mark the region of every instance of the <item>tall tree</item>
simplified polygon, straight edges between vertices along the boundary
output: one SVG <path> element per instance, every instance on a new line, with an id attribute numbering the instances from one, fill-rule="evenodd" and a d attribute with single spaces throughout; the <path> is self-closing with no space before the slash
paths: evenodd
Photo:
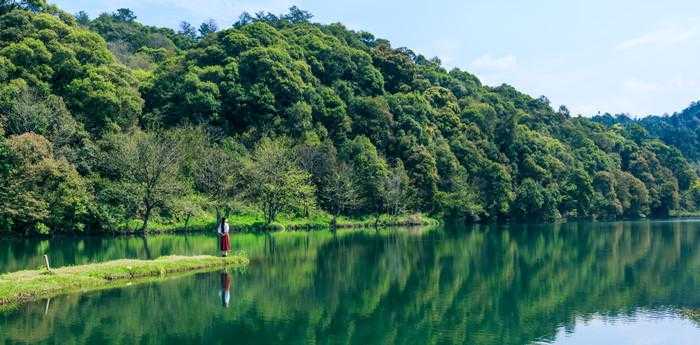
<path id="1" fill-rule="evenodd" d="M 327 206 L 333 217 L 332 222 L 332 226 L 337 225 L 337 217 L 345 212 L 351 211 L 358 207 L 361 203 L 360 194 L 358 188 L 358 182 L 351 166 L 345 163 L 337 163 L 330 172 L 323 183 L 321 193 L 321 198 Z"/>
<path id="2" fill-rule="evenodd" d="M 200 25 L 199 30 L 200 37 L 204 38 L 210 34 L 214 33 L 219 30 L 218 29 L 218 25 L 215 20 L 211 19 L 210 19 L 205 22 L 204 22 Z"/>
<path id="3" fill-rule="evenodd" d="M 182 21 L 179 25 L 179 29 L 178 33 L 183 35 L 189 38 L 194 40 L 197 36 L 197 31 L 195 27 L 193 25 L 186 21 Z"/>
<path id="4" fill-rule="evenodd" d="M 115 19 L 124 22 L 132 22 L 136 20 L 137 18 L 133 11 L 131 9 L 125 8 L 121 8 L 111 15 L 115 18 Z"/>
<path id="5" fill-rule="evenodd" d="M 75 14 L 75 16 L 77 23 L 85 27 L 87 27 L 90 23 L 90 18 L 88 14 L 84 11 L 79 11 L 79 12 Z"/>
<path id="6" fill-rule="evenodd" d="M 288 140 L 263 138 L 245 162 L 242 175 L 243 179 L 244 192 L 247 199 L 259 207 L 263 213 L 267 224 L 274 222 L 280 212 L 297 210 L 298 206 L 313 203 L 314 199 L 315 188 L 311 183 L 311 175 L 299 167 L 296 156 Z"/>
<path id="7" fill-rule="evenodd" d="M 109 155 L 109 159 L 113 160 L 118 170 L 122 180 L 133 184 L 138 192 L 142 223 L 140 231 L 146 232 L 154 210 L 164 206 L 183 192 L 183 183 L 181 179 L 180 168 L 188 157 L 188 143 L 181 139 L 183 129 L 157 132 L 145 132 L 137 129 L 130 133 L 111 135 L 107 140 L 114 149 Z"/>
<path id="8" fill-rule="evenodd" d="M 384 181 L 384 195 L 383 195 L 386 213 L 387 212 L 392 215 L 399 215 L 409 211 L 412 206 L 414 206 L 416 195 L 416 189 L 412 186 L 411 181 L 402 162 L 399 159 L 395 164 L 395 166 L 390 169 Z"/>
<path id="9" fill-rule="evenodd" d="M 206 148 L 201 157 L 194 166 L 195 185 L 198 190 L 206 194 L 213 202 L 216 211 L 217 219 L 223 214 L 225 215 L 230 210 L 227 206 L 230 199 L 235 196 L 235 180 L 238 167 L 237 162 L 231 154 L 222 148 L 214 146 L 211 146 Z"/>
<path id="10" fill-rule="evenodd" d="M 376 223 L 378 223 L 379 217 L 383 209 L 384 205 L 385 182 L 389 172 L 389 168 L 386 162 L 378 153 L 374 145 L 370 142 L 368 138 L 363 136 L 358 136 L 345 148 L 347 159 L 350 161 L 355 172 L 359 183 L 360 192 L 363 202 L 363 208 L 365 212 L 376 214 Z"/>

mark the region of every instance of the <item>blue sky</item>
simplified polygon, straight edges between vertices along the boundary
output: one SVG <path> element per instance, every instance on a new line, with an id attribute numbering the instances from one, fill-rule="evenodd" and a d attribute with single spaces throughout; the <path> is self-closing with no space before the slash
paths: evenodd
<path id="1" fill-rule="evenodd" d="M 243 11 L 255 12 L 262 10 L 280 14 L 293 4 L 313 13 L 316 21 L 324 23 L 340 22 L 353 29 L 372 32 L 378 37 L 389 39 L 395 47 L 404 46 L 429 57 L 438 56 L 446 66 L 464 69 L 473 73 L 490 86 L 506 82 L 534 96 L 546 95 L 554 106 L 565 103 L 574 113 L 591 114 L 608 111 L 616 113 L 653 114 L 673 113 L 700 99 L 700 0 L 445 0 L 420 1 L 396 0 L 138 0 L 53 0 L 55 4 L 70 12 L 84 10 L 92 16 L 122 7 L 132 8 L 143 23 L 176 28 L 181 20 L 199 23 L 209 18 L 215 19 L 221 27 L 229 27 Z"/>

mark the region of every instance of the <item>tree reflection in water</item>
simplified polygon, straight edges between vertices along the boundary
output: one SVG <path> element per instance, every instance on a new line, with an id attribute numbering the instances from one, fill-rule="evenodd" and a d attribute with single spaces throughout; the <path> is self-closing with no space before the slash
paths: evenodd
<path id="1" fill-rule="evenodd" d="M 554 339 L 560 328 L 575 329 L 575 322 L 601 316 L 608 318 L 632 317 L 640 311 L 660 311 L 688 319 L 700 305 L 700 222 L 664 222 L 571 223 L 552 225 L 529 225 L 446 227 L 438 229 L 285 233 L 270 235 L 234 235 L 233 249 L 245 249 L 253 261 L 245 273 L 233 275 L 229 310 L 221 307 L 220 297 L 227 289 L 222 273 L 200 274 L 171 281 L 85 295 L 73 295 L 52 299 L 50 312 L 44 317 L 45 302 L 28 305 L 9 315 L 0 316 L 0 342 L 120 344 L 141 342 L 150 344 L 225 343 L 229 341 L 246 344 L 527 344 Z M 178 248 L 177 240 L 149 239 L 150 251 L 208 250 L 207 237 L 188 238 L 188 248 Z"/>

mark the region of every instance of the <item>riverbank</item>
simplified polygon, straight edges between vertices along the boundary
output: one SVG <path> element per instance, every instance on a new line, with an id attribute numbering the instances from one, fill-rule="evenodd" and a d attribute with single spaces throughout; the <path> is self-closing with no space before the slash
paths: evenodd
<path id="1" fill-rule="evenodd" d="M 696 211 L 672 211 L 670 215 L 671 218 L 700 218 L 700 210 Z"/>
<path id="2" fill-rule="evenodd" d="M 281 216 L 276 222 L 265 224 L 261 215 L 247 214 L 236 214 L 228 216 L 227 219 L 233 231 L 240 232 L 285 231 L 320 230 L 332 228 L 333 217 L 324 213 L 317 213 L 304 218 Z M 370 216 L 352 218 L 348 217 L 337 217 L 336 222 L 336 228 L 365 228 L 377 226 L 381 227 L 400 226 L 418 226 L 439 225 L 440 221 L 417 212 L 416 214 L 400 215 L 396 216 L 385 214 L 378 217 Z M 173 222 L 161 222 L 155 221 L 150 224 L 147 232 L 151 234 L 186 232 L 213 232 L 217 224 L 216 217 L 212 215 L 205 215 L 185 221 Z M 115 231 L 120 234 L 139 234 L 140 221 L 135 220 Z"/>
<path id="3" fill-rule="evenodd" d="M 248 265 L 248 258 L 240 254 L 236 254 L 225 258 L 210 256 L 168 256 L 153 260 L 119 260 L 102 263 L 66 267 L 49 270 L 43 269 L 22 271 L 0 275 L 0 312 L 14 308 L 18 305 L 33 300 L 71 293 L 92 291 L 128 285 L 133 283 L 146 281 L 150 278 L 162 278 L 169 275 L 226 267 L 238 269 Z"/>

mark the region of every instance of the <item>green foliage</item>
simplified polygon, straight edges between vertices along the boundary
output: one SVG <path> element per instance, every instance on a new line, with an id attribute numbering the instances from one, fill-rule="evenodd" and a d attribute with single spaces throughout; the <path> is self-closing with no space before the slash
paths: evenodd
<path id="1" fill-rule="evenodd" d="M 289 142 L 284 139 L 275 139 L 263 138 L 258 144 L 255 149 L 244 163 L 242 184 L 245 197 L 259 208 L 264 214 L 266 223 L 269 224 L 276 220 L 278 214 L 283 211 L 299 211 L 299 208 L 304 206 L 313 207 L 315 188 L 310 182 L 311 175 L 299 167 L 293 151 L 290 147 Z"/>
<path id="2" fill-rule="evenodd" d="M 665 143 L 678 149 L 691 161 L 697 162 L 700 161 L 700 129 L 698 119 L 700 119 L 700 102 L 693 102 L 689 107 L 682 111 L 671 116 L 649 116 L 638 120 L 634 120 L 624 115 L 613 116 L 609 114 L 602 115 L 594 117 L 594 121 L 608 125 L 619 124 L 629 127 L 636 125 L 641 126 L 649 135 L 659 138 Z"/>
<path id="3" fill-rule="evenodd" d="M 281 231 L 285 231 L 285 227 L 284 225 L 277 222 L 274 222 L 267 224 L 266 229 L 268 231 L 278 232 Z"/>
<path id="4" fill-rule="evenodd" d="M 207 214 L 230 214 L 255 204 L 270 224 L 281 213 L 310 218 L 317 207 L 333 217 L 423 213 L 475 220 L 524 219 L 543 222 L 563 218 L 631 218 L 668 215 L 681 207 L 687 211 L 697 207 L 697 103 L 675 116 L 634 121 L 624 117 L 572 118 L 565 106 L 554 111 L 546 97 L 532 98 L 507 85 L 488 87 L 466 71 L 444 69 L 438 59 L 430 59 L 367 33 L 351 31 L 340 24 L 324 25 L 310 22 L 311 14 L 293 7 L 288 14 L 244 14 L 233 27 L 220 29 L 212 22 L 204 22 L 199 33 L 192 24 L 182 23 L 179 31 L 142 25 L 129 8 L 90 19 L 84 12 L 72 17 L 41 1 L 0 1 L 0 126 L 5 129 L 0 147 L 2 211 L 0 229 L 27 233 L 42 223 L 51 231 L 109 231 L 131 226 L 138 217 L 146 230 L 150 218 L 163 225 Z"/>
<path id="5" fill-rule="evenodd" d="M 106 137 L 103 145 L 107 147 L 104 165 L 116 174 L 121 184 L 131 186 L 137 197 L 134 201 L 139 203 L 128 207 L 139 210 L 143 223 L 140 230 L 146 231 L 153 211 L 164 207 L 178 196 L 183 194 L 187 186 L 181 178 L 181 169 L 186 161 L 193 153 L 188 146 L 190 142 L 183 140 L 186 136 L 188 129 L 159 132 L 145 132 L 138 130 L 128 133 L 113 134 Z"/>
<path id="6" fill-rule="evenodd" d="M 0 16 L 0 58 L 5 60 L 4 72 L 0 72 L 1 81 L 11 81 L 16 84 L 20 83 L 35 89 L 41 94 L 53 93 L 64 98 L 68 108 L 82 119 L 89 128 L 97 129 L 111 123 L 123 126 L 133 124 L 140 115 L 143 103 L 137 90 L 138 86 L 130 71 L 116 64 L 103 39 L 97 34 L 79 27 L 72 21 L 62 16 L 55 16 L 46 12 L 35 13 L 19 10 L 15 10 Z M 18 92 L 16 88 L 0 88 L 0 100 L 11 97 L 9 93 Z M 8 106 L 0 103 L 0 109 Z"/>
<path id="7" fill-rule="evenodd" d="M 685 201 L 686 209 L 691 210 L 700 210 L 700 181 L 696 181 L 694 185 L 688 190 L 685 197 Z"/>
<path id="8" fill-rule="evenodd" d="M 362 209 L 366 212 L 375 213 L 379 213 L 384 205 L 385 181 L 389 173 L 389 169 L 388 165 L 384 159 L 380 157 L 375 147 L 366 136 L 358 136 L 346 146 L 344 154 L 352 165 L 355 172 L 361 193 L 360 195 L 363 201 Z"/>
<path id="9" fill-rule="evenodd" d="M 0 210 L 0 225 L 16 231 L 46 233 L 49 229 L 54 232 L 82 231 L 91 218 L 90 211 L 92 200 L 84 181 L 72 165 L 62 159 L 55 159 L 48 140 L 37 134 L 27 133 L 17 136 L 11 137 L 0 151 L 4 151 L 3 174 L 6 178 L 0 187 L 0 194 L 4 195 Z"/>

